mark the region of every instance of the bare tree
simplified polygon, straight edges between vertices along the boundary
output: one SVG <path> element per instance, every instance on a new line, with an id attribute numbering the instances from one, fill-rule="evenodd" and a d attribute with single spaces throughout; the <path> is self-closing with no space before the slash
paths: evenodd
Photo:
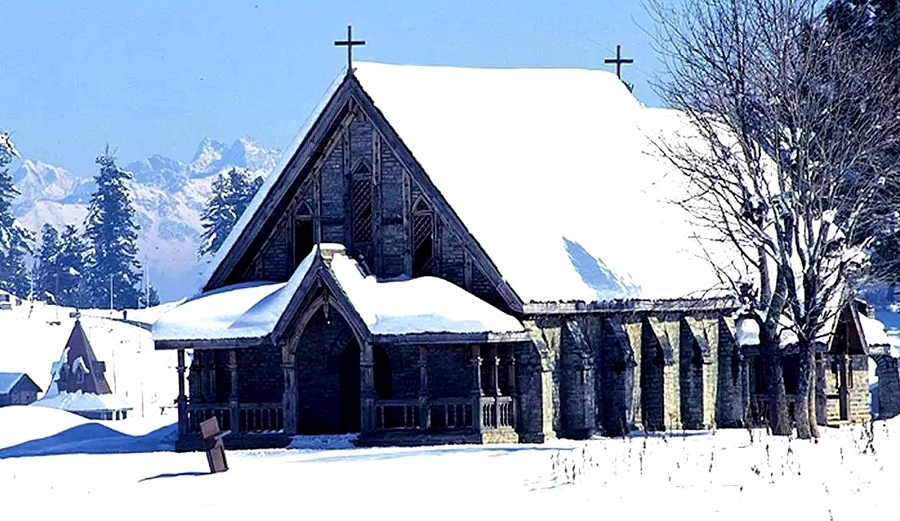
<path id="1" fill-rule="evenodd" d="M 817 437 L 815 397 L 815 345 L 828 344 L 837 313 L 849 297 L 854 280 L 865 275 L 865 255 L 872 216 L 882 214 L 884 186 L 896 180 L 896 165 L 885 162 L 885 150 L 897 145 L 900 105 L 892 87 L 894 64 L 860 50 L 848 36 L 830 28 L 817 0 L 684 0 L 680 6 L 668 6 L 659 0 L 650 0 L 649 7 L 658 25 L 657 46 L 665 61 L 668 77 L 659 85 L 662 98 L 682 115 L 685 124 L 679 139 L 655 138 L 658 150 L 686 177 L 688 194 L 683 201 L 697 225 L 698 238 L 734 252 L 734 264 L 717 266 L 744 301 L 760 328 L 760 350 L 767 373 L 770 425 L 774 434 L 791 433 L 781 364 L 782 346 L 789 343 L 797 345 L 800 361 L 794 417 L 800 438 Z"/>

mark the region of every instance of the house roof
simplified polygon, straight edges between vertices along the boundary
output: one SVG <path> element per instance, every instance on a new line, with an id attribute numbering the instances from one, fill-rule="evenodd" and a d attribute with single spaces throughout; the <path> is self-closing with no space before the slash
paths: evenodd
<path id="1" fill-rule="evenodd" d="M 722 286 L 693 236 L 686 212 L 669 201 L 679 196 L 682 179 L 656 152 L 647 135 L 676 130 L 679 123 L 676 112 L 644 108 L 613 73 L 578 69 L 478 69 L 357 63 L 355 74 L 363 88 L 433 182 L 523 301 L 589 301 L 631 297 L 662 299 L 692 296 Z"/>
<path id="2" fill-rule="evenodd" d="M 9 394 L 18 383 L 24 380 L 26 386 L 30 386 L 34 392 L 41 392 L 41 388 L 25 373 L 16 373 L 0 372 L 0 394 Z"/>
<path id="3" fill-rule="evenodd" d="M 644 108 L 615 75 L 604 71 L 573 69 L 480 69 L 392 65 L 357 62 L 355 76 L 333 85 L 296 140 L 243 215 L 208 268 L 204 288 L 226 259 L 230 248 L 258 216 L 264 200 L 271 195 L 293 157 L 315 132 L 317 122 L 354 78 L 374 104 L 518 296 L 525 302 L 601 301 L 619 298 L 668 299 L 714 295 L 722 286 L 699 243 L 692 236 L 686 213 L 668 200 L 678 195 L 679 176 L 659 157 L 647 136 L 661 131 L 670 134 L 679 121 L 672 111 Z M 667 269 L 658 269 L 663 258 Z"/>
<path id="4" fill-rule="evenodd" d="M 342 245 L 324 244 L 318 246 L 303 260 L 287 283 L 242 283 L 207 292 L 178 306 L 158 319 L 152 328 L 156 345 L 195 340 L 263 339 L 274 332 L 291 303 L 324 269 L 335 282 L 337 291 L 343 295 L 349 308 L 371 336 L 435 334 L 453 334 L 522 333 L 524 329 L 519 321 L 446 280 L 434 277 L 421 277 L 413 279 L 383 281 L 364 274 L 356 261 L 348 257 Z M 329 258 L 328 262 L 317 262 L 323 252 Z"/>

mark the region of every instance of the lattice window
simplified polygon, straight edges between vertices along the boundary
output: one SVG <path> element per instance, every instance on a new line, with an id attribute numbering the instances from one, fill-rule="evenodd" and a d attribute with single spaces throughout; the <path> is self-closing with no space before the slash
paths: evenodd
<path id="1" fill-rule="evenodd" d="M 351 204 L 353 235 L 354 243 L 367 243 L 372 241 L 373 237 L 373 185 L 369 168 L 365 163 L 361 163 L 354 172 L 351 189 Z"/>
<path id="2" fill-rule="evenodd" d="M 413 225 L 413 276 L 433 275 L 434 261 L 434 214 L 421 199 L 414 207 L 412 223 Z"/>

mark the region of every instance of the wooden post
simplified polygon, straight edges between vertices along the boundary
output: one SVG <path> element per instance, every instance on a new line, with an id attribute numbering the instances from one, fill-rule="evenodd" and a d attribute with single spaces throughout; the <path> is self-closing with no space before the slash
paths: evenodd
<path id="1" fill-rule="evenodd" d="M 473 376 L 473 386 L 472 390 L 473 404 L 473 427 L 477 432 L 481 432 L 482 428 L 482 420 L 481 399 L 483 395 L 481 373 L 482 360 L 480 354 L 480 346 L 474 344 L 471 348 L 471 361 Z"/>
<path id="2" fill-rule="evenodd" d="M 183 349 L 178 349 L 177 354 L 178 394 L 177 400 L 178 422 L 178 434 L 180 439 L 186 431 L 186 426 L 187 422 L 186 411 L 187 401 L 185 393 L 185 385 L 184 380 L 186 367 L 185 366 L 185 353 Z"/>
<path id="3" fill-rule="evenodd" d="M 237 349 L 229 349 L 228 367 L 230 374 L 230 393 L 229 397 L 230 419 L 230 432 L 240 433 L 240 427 L 238 389 L 239 382 L 238 380 Z"/>
<path id="4" fill-rule="evenodd" d="M 430 409 L 428 397 L 428 383 L 427 360 L 427 346 L 423 345 L 419 347 L 419 406 L 420 430 L 425 431 L 429 430 L 431 426 L 430 421 Z"/>
<path id="5" fill-rule="evenodd" d="M 298 427 L 297 394 L 297 390 L 296 369 L 293 355 L 288 355 L 283 358 L 282 368 L 284 375 L 284 388 L 282 405 L 284 418 L 284 432 L 289 435 L 294 435 L 298 434 Z"/>
<path id="6" fill-rule="evenodd" d="M 374 385 L 374 358 L 372 345 L 367 342 L 361 346 L 360 367 L 360 427 L 362 433 L 374 432 L 375 428 L 374 416 L 375 402 L 376 395 Z"/>
<path id="7" fill-rule="evenodd" d="M 499 398 L 501 394 L 499 383 L 499 368 L 500 360 L 498 354 L 498 348 L 495 344 L 490 347 L 491 367 L 492 393 L 494 397 L 493 410 L 493 417 L 490 425 L 495 428 L 500 426 L 500 402 Z"/>
<path id="8" fill-rule="evenodd" d="M 514 428 L 518 426 L 518 420 L 517 416 L 518 412 L 517 396 L 516 373 L 516 365 L 515 346 L 509 346 L 509 357 L 507 369 L 508 371 L 508 392 L 512 399 L 511 423 Z"/>

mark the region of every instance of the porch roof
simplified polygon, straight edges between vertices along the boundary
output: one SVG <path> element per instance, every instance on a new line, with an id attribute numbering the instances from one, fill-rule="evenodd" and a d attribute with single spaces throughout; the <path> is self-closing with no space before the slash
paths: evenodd
<path id="1" fill-rule="evenodd" d="M 306 257 L 287 283 L 251 282 L 238 284 L 203 293 L 179 305 L 159 318 L 155 323 L 152 330 L 157 349 L 204 348 L 232 348 L 247 347 L 265 342 L 285 319 L 292 302 L 303 292 L 304 282 L 325 271 L 346 298 L 345 302 L 372 337 L 389 342 L 423 342 L 428 338 L 436 343 L 475 342 L 507 342 L 528 339 L 519 321 L 448 281 L 435 277 L 383 280 L 363 273 L 358 263 L 346 254 L 343 246 L 338 244 L 321 244 Z M 320 257 L 329 259 L 325 262 L 313 263 Z"/>
<path id="2" fill-rule="evenodd" d="M 289 281 L 285 283 L 259 282 L 240 283 L 203 293 L 179 305 L 157 319 L 152 328 L 154 341 L 172 342 L 198 340 L 225 340 L 262 338 L 271 333 L 307 274 L 314 258 L 314 251 L 302 261 Z"/>
<path id="3" fill-rule="evenodd" d="M 373 335 L 410 335 L 430 333 L 447 333 L 456 334 L 517 333 L 525 331 L 522 324 L 516 319 L 450 282 L 440 278 L 428 276 L 409 279 L 384 281 L 363 274 L 356 261 L 341 252 L 332 257 L 330 269 L 350 303 Z"/>

